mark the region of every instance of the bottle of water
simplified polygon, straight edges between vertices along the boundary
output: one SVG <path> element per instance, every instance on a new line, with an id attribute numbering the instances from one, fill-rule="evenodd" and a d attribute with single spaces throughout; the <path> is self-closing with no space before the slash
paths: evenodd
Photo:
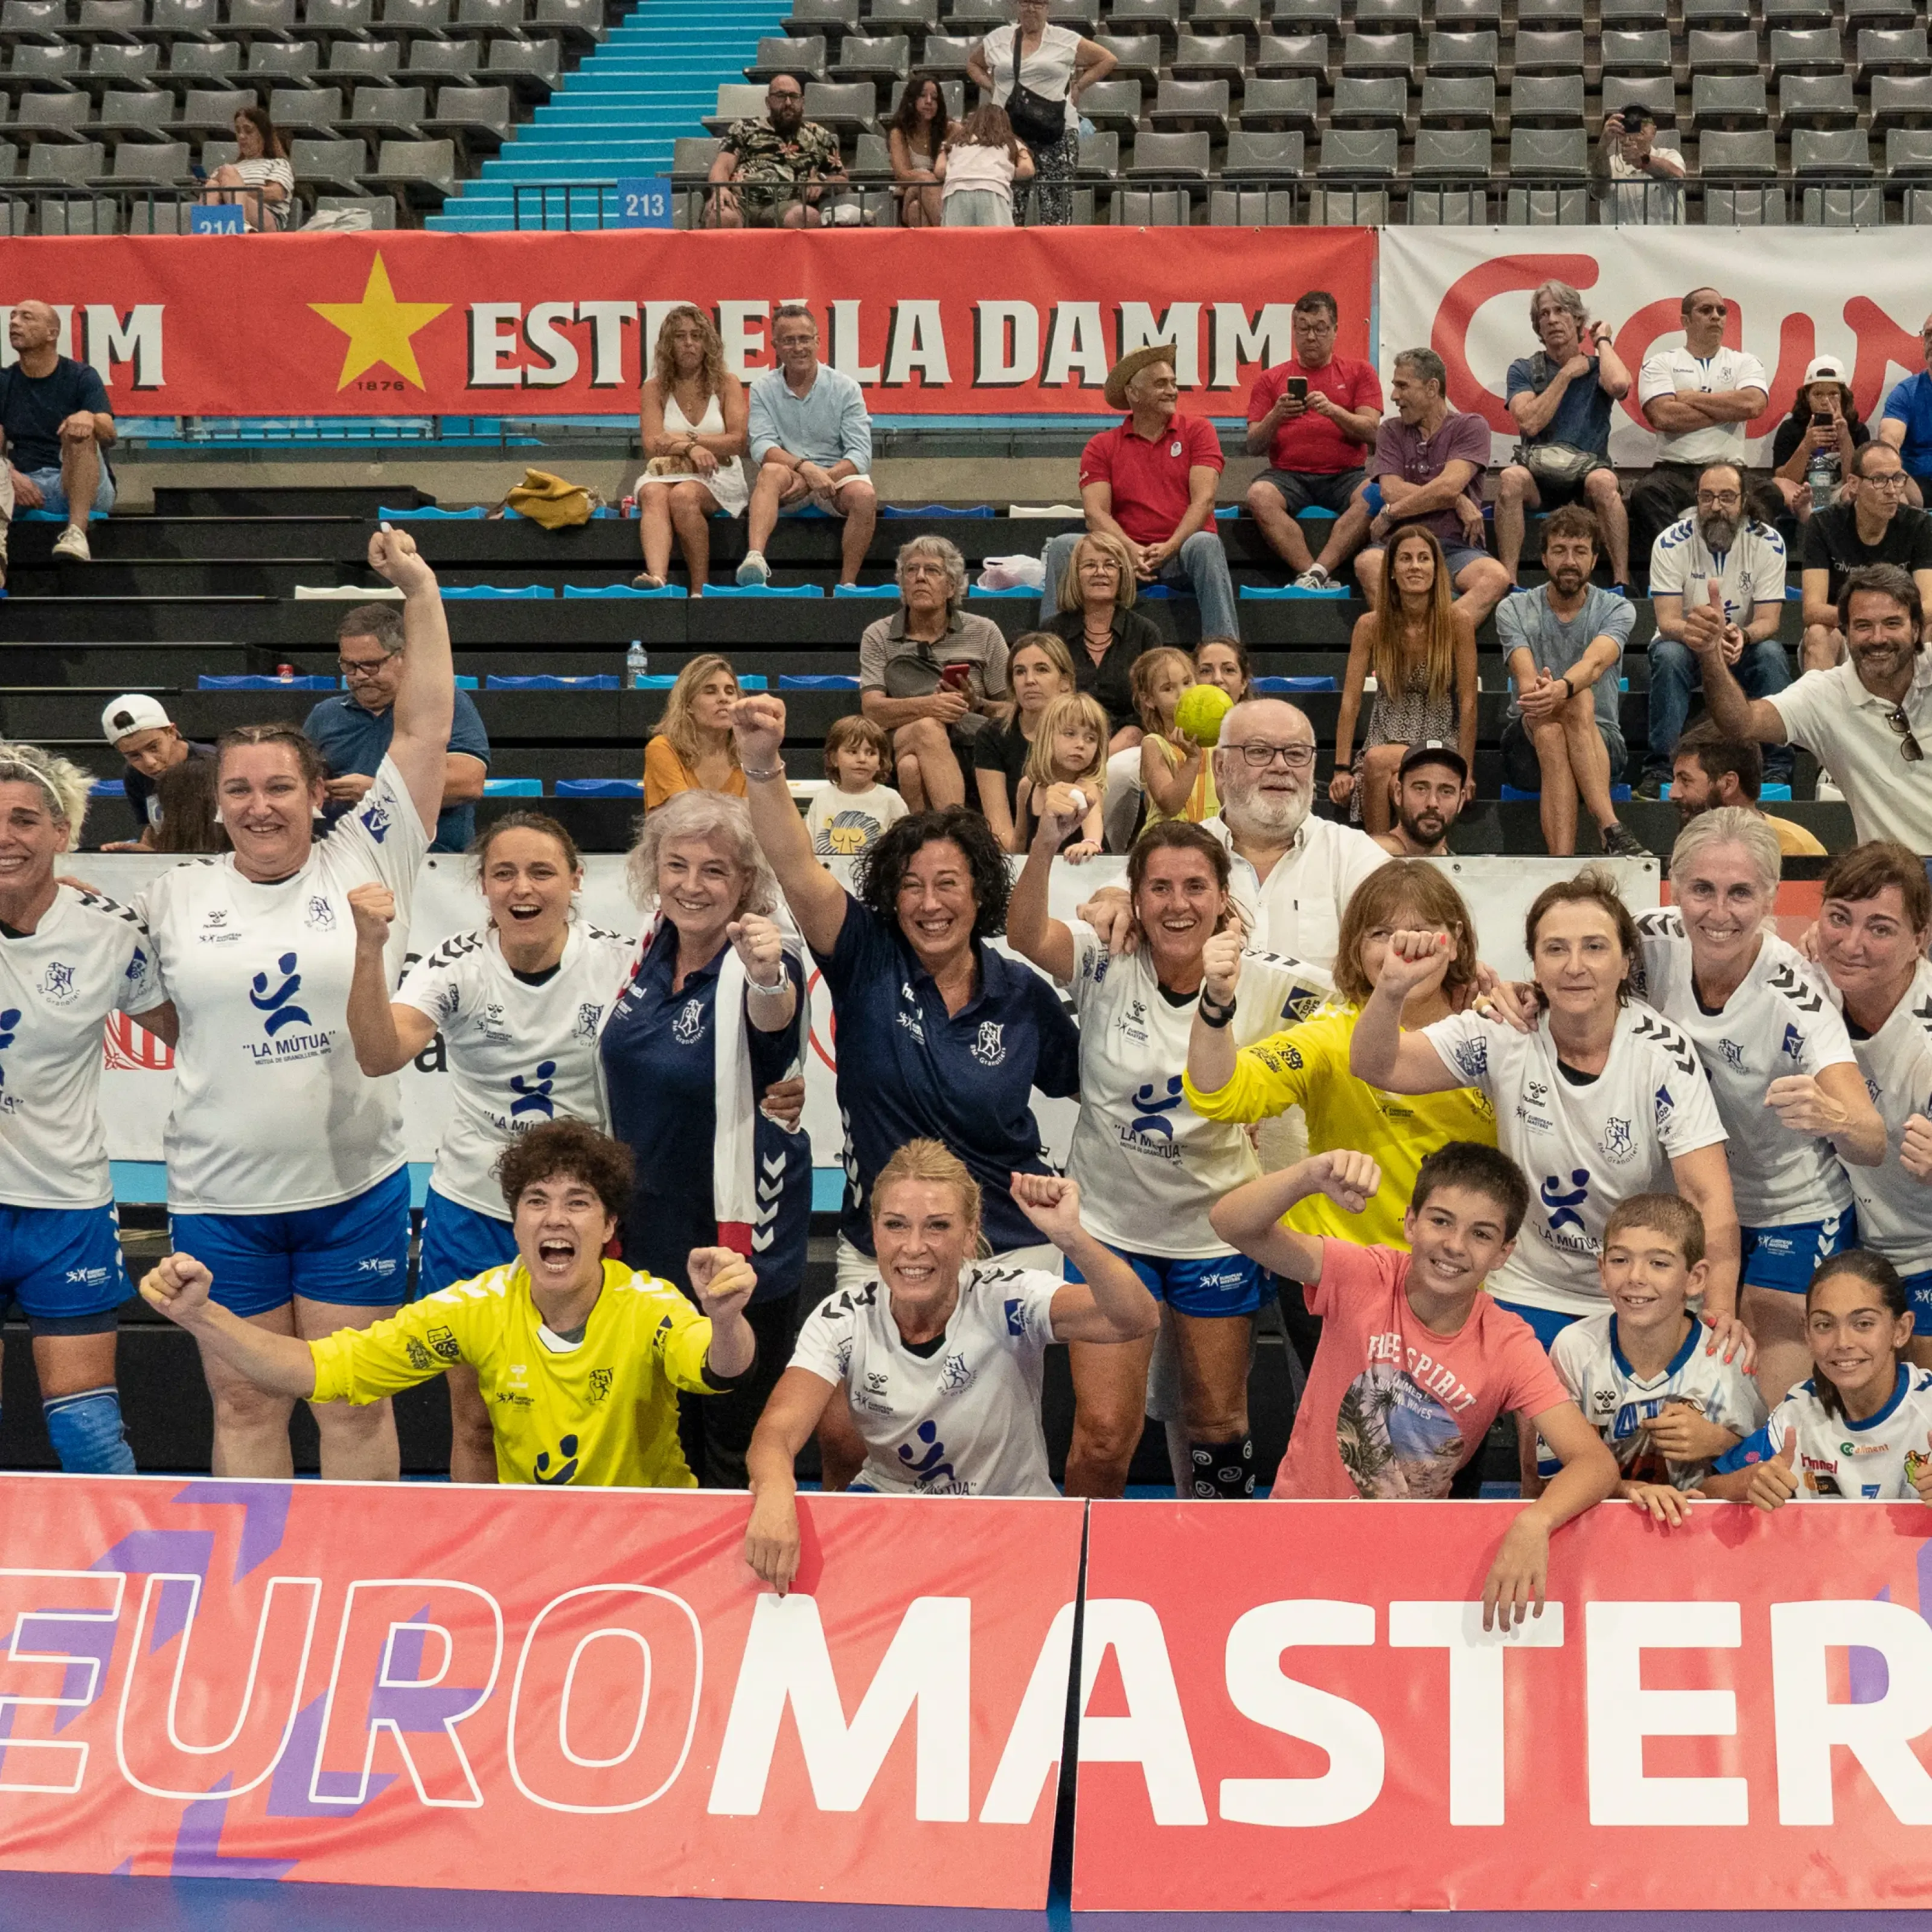
<path id="1" fill-rule="evenodd" d="M 640 640 L 630 642 L 625 660 L 625 685 L 627 688 L 640 689 L 644 688 L 649 668 L 648 654 Z"/>
<path id="2" fill-rule="evenodd" d="M 1822 448 L 1814 448 L 1810 454 L 1806 474 L 1814 511 L 1829 508 L 1836 501 L 1841 480 L 1841 458 L 1836 443 Z"/>

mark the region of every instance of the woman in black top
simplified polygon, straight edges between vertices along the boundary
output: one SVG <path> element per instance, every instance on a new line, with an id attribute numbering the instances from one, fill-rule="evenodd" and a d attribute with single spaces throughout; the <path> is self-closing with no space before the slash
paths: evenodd
<path id="1" fill-rule="evenodd" d="M 1133 560 L 1123 540 L 1109 532 L 1090 532 L 1076 545 L 1058 590 L 1059 610 L 1048 627 L 1066 641 L 1072 658 L 1077 690 L 1095 698 L 1108 712 L 1112 733 L 1108 748 L 1110 754 L 1138 748 L 1142 734 L 1129 680 L 1132 662 L 1143 651 L 1166 641 L 1151 621 L 1134 609 L 1138 586 Z"/>
<path id="2" fill-rule="evenodd" d="M 975 778 L 981 809 L 1002 848 L 1010 853 L 1026 850 L 1024 830 L 1018 830 L 1018 790 L 1040 720 L 1053 698 L 1075 692 L 1075 665 L 1065 642 L 1052 632 L 1030 632 L 1018 638 L 1009 650 L 1007 682 L 1015 700 L 1015 710 L 1007 722 L 982 729 L 974 740 Z"/>

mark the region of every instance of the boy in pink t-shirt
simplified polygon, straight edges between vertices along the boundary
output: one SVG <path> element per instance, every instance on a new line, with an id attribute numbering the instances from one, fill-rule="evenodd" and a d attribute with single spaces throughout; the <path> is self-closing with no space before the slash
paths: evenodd
<path id="1" fill-rule="evenodd" d="M 1404 1222 L 1411 1252 L 1305 1236 L 1283 1225 L 1281 1217 L 1301 1198 L 1321 1192 L 1350 1213 L 1360 1213 L 1382 1185 L 1379 1166 L 1364 1154 L 1334 1150 L 1252 1182 L 1225 1196 L 1210 1218 L 1222 1238 L 1282 1275 L 1306 1284 L 1306 1304 L 1324 1327 L 1272 1495 L 1276 1499 L 1442 1498 L 1502 1412 L 1529 1417 L 1562 1467 L 1539 1498 L 1519 1512 L 1505 1537 L 1484 1589 L 1486 1628 L 1500 1604 L 1504 1628 L 1543 1604 L 1550 1532 L 1611 1493 L 1618 1478 L 1616 1461 L 1568 1395 L 1528 1324 L 1483 1292 L 1484 1278 L 1507 1258 L 1528 1208 L 1528 1189 L 1519 1168 L 1495 1148 L 1458 1141 L 1439 1148 L 1422 1162 Z"/>

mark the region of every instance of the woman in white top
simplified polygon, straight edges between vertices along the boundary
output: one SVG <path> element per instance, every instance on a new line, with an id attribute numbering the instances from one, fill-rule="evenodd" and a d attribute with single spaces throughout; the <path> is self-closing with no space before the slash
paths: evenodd
<path id="1" fill-rule="evenodd" d="M 292 724 L 244 726 L 220 740 L 218 796 L 231 853 L 176 866 L 151 884 L 141 900 L 176 1024 L 146 1023 L 176 1047 L 176 1099 L 164 1132 L 172 1246 L 210 1267 L 224 1306 L 274 1332 L 313 1339 L 394 1313 L 407 1276 L 410 1204 L 399 1090 L 394 1077 L 370 1081 L 357 1067 L 346 1023 L 356 946 L 351 890 L 378 882 L 394 896 L 397 917 L 386 964 L 392 976 L 400 971 L 414 885 L 440 810 L 454 698 L 451 650 L 436 578 L 409 536 L 384 527 L 369 541 L 370 567 L 404 592 L 404 662 L 389 748 L 363 798 L 319 841 L 314 830 L 325 799 L 325 772 L 315 746 Z M 214 1404 L 215 1474 L 286 1480 L 292 1474 L 289 1398 L 263 1393 L 209 1352 L 202 1359 Z M 394 1424 L 387 1403 L 314 1405 L 325 1478 L 394 1480 L 399 1471 Z"/>
<path id="2" fill-rule="evenodd" d="M 710 566 L 709 518 L 717 512 L 735 518 L 745 512 L 749 492 L 741 460 L 747 448 L 747 404 L 744 384 L 726 366 L 720 338 L 710 319 L 695 307 L 683 304 L 665 317 L 655 346 L 652 370 L 641 390 L 640 418 L 643 446 L 651 464 L 638 482 L 645 570 L 632 580 L 638 589 L 659 589 L 667 583 L 674 528 L 686 566 L 691 596 L 701 596 Z"/>
<path id="3" fill-rule="evenodd" d="M 760 1580 L 782 1594 L 796 1575 L 800 1550 L 794 1462 L 835 1396 L 844 1390 L 867 1456 L 855 1489 L 901 1495 L 1054 1496 L 1040 1409 L 1045 1349 L 1053 1340 L 1128 1343 L 1152 1334 L 1159 1321 L 1154 1303 L 1131 1268 L 1082 1227 L 1078 1186 L 1058 1175 L 1013 1174 L 1012 1192 L 1028 1218 L 1084 1277 L 1076 1283 L 1039 1270 L 979 1262 L 980 1189 L 962 1162 L 936 1141 L 915 1139 L 901 1148 L 879 1172 L 870 1202 L 878 1273 L 862 1287 L 837 1291 L 806 1321 L 791 1361 L 761 1415 L 746 1460 L 753 1501 L 746 1558 Z"/>
<path id="4" fill-rule="evenodd" d="M 295 176 L 283 146 L 266 110 L 251 104 L 237 111 L 232 123 L 239 154 L 236 161 L 223 165 L 207 178 L 209 190 L 202 199 L 211 203 L 239 202 L 249 230 L 276 232 L 286 227 L 293 202 Z"/>
<path id="5" fill-rule="evenodd" d="M 1859 1244 L 1847 1166 L 1875 1168 L 1886 1156 L 1885 1132 L 1821 974 L 1771 926 L 1781 870 L 1778 838 L 1759 813 L 1721 807 L 1694 817 L 1678 838 L 1670 859 L 1673 906 L 1637 916 L 1642 964 L 1639 993 L 1689 1038 L 1706 1072 L 1728 1142 L 1732 1185 L 1741 1226 L 1740 1314 L 1759 1344 L 1758 1378 L 1767 1402 L 1774 1404 L 1810 1370 L 1803 1296 L 1818 1264 Z"/>
<path id="6" fill-rule="evenodd" d="M 1036 214 L 1039 225 L 1068 225 L 1072 220 L 1071 182 L 1078 160 L 1078 101 L 1086 88 L 1112 72 L 1118 57 L 1096 43 L 1048 21 L 1048 0 L 1016 0 L 1016 24 L 995 29 L 976 44 L 968 57 L 968 73 L 974 82 L 1014 120 L 1016 134 L 1031 152 L 1036 170 Z M 1024 113 L 1016 114 L 1012 98 L 1016 79 L 1016 52 L 1018 84 L 1030 94 L 1038 97 L 1050 119 L 1052 104 L 1063 104 L 1060 134 L 1028 125 Z"/>
<path id="7" fill-rule="evenodd" d="M 358 1065 L 372 1078 L 394 1075 L 442 1034 L 452 1102 L 424 1202 L 416 1299 L 514 1262 L 518 1250 L 496 1174 L 498 1158 L 524 1132 L 557 1118 L 577 1119 L 608 1131 L 597 1046 L 604 1020 L 629 975 L 636 940 L 587 924 L 574 911 L 584 873 L 575 844 L 562 825 L 541 814 L 513 812 L 490 824 L 474 847 L 478 880 L 490 916 L 484 928 L 452 937 L 412 967 L 392 998 L 386 968 L 397 908 L 388 887 L 373 881 L 350 892 L 357 947 L 346 1019 Z M 474 1367 L 453 1362 L 448 1370 L 452 1420 L 452 1480 L 496 1481 L 494 1438 Z"/>

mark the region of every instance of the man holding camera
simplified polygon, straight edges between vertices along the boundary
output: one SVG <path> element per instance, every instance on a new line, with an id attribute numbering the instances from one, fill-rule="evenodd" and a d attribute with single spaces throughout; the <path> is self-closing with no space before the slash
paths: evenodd
<path id="1" fill-rule="evenodd" d="M 1613 184 L 1602 191 L 1601 220 L 1622 225 L 1679 225 L 1684 220 L 1682 186 L 1687 169 L 1681 152 L 1673 146 L 1658 144 L 1655 117 L 1648 108 L 1632 103 L 1604 116 L 1594 166 L 1595 175 Z"/>

